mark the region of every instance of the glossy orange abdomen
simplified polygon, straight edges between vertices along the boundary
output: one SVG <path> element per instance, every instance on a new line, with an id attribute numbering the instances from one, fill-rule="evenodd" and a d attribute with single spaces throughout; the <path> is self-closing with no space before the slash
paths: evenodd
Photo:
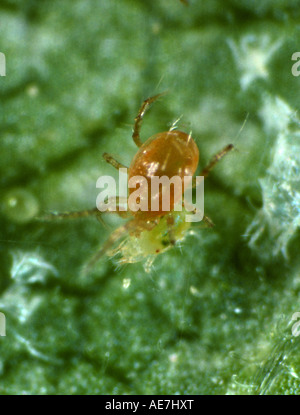
<path id="1" fill-rule="evenodd" d="M 155 216 L 159 217 L 167 213 L 163 208 L 162 204 L 162 200 L 164 196 L 162 188 L 160 188 L 159 193 L 155 192 L 151 192 L 151 178 L 155 176 L 158 177 L 166 176 L 170 179 L 178 175 L 182 181 L 182 185 L 180 189 L 181 196 L 183 191 L 183 184 L 184 176 L 193 176 L 197 168 L 199 159 L 199 151 L 197 145 L 190 135 L 180 131 L 174 130 L 165 132 L 159 133 L 151 137 L 141 146 L 131 162 L 128 173 L 128 180 L 135 176 L 142 176 L 147 180 L 148 188 L 148 211 L 143 213 L 142 211 L 132 212 L 135 216 L 140 215 L 151 218 Z M 178 201 L 177 193 L 172 185 L 170 191 L 170 207 L 169 211 L 173 210 L 174 206 Z M 156 212 L 151 210 L 151 199 L 159 198 L 159 208 Z M 129 195 L 136 190 L 129 188 Z"/>

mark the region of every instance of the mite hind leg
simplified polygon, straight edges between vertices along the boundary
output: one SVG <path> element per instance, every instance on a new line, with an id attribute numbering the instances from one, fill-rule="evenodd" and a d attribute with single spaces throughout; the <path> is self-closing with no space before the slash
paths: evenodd
<path id="1" fill-rule="evenodd" d="M 204 227 L 206 227 L 211 228 L 215 226 L 213 222 L 208 216 L 204 215 L 203 218 Z"/>
<path id="2" fill-rule="evenodd" d="M 103 256 L 111 249 L 114 244 L 125 236 L 128 232 L 128 228 L 132 221 L 131 221 L 118 228 L 114 231 L 113 232 L 108 239 L 102 246 L 91 258 L 88 262 L 88 263 L 84 265 L 83 270 L 82 270 L 84 275 L 86 275 L 100 259 Z"/>
<path id="3" fill-rule="evenodd" d="M 110 255 L 111 252 L 114 245 L 119 242 L 128 235 L 131 234 L 137 235 L 144 230 L 150 230 L 156 225 L 155 221 L 148 223 L 144 223 L 146 222 L 141 223 L 135 219 L 132 219 L 112 232 L 112 233 L 108 239 L 101 247 L 98 252 L 96 252 L 84 267 L 83 270 L 85 276 L 97 262 L 106 254 Z"/>
<path id="4" fill-rule="evenodd" d="M 190 221 L 193 222 L 201 222 L 202 227 L 207 227 L 211 228 L 214 227 L 214 223 L 213 222 L 209 217 L 204 214 L 204 212 L 195 207 L 186 200 L 185 199 L 182 203 L 182 206 L 186 208 L 193 216 L 194 214 L 194 220 Z"/>

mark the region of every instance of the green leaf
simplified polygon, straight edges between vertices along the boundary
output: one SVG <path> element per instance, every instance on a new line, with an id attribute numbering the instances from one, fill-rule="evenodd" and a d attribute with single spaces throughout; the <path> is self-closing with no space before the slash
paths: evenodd
<path id="1" fill-rule="evenodd" d="M 6 57 L 6 77 L 0 77 L 1 111 L 0 167 L 0 311 L 6 316 L 6 337 L 0 337 L 0 394 L 300 394 L 300 360 L 296 313 L 300 311 L 299 295 L 300 151 L 298 87 L 300 80 L 292 74 L 292 55 L 299 47 L 299 1 L 193 1 L 187 6 L 176 0 L 94 2 L 90 0 L 30 1 L 6 0 L 1 3 L 0 50 Z M 80 272 L 83 266 L 123 221 L 111 216 L 104 218 L 105 225 L 94 218 L 44 222 L 35 219 L 46 213 L 94 208 L 97 194 L 96 181 L 100 175 L 110 174 L 117 178 L 117 172 L 102 159 L 102 152 L 110 153 L 127 166 L 137 150 L 131 138 L 134 119 L 144 99 L 165 90 L 169 93 L 155 103 L 143 121 L 142 141 L 156 133 L 167 130 L 179 116 L 178 128 L 192 134 L 200 150 L 200 168 L 204 167 L 213 155 L 230 143 L 237 148 L 218 164 L 205 182 L 205 212 L 215 224 L 214 228 L 202 229 L 193 223 L 194 235 L 188 235 L 181 244 L 157 256 L 149 273 L 144 272 L 143 263 L 119 265 L 116 258 L 103 257 L 85 278 Z"/>

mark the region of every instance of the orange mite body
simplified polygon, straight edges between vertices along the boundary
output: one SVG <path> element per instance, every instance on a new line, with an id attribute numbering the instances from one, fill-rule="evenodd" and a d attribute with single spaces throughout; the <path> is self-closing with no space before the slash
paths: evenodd
<path id="1" fill-rule="evenodd" d="M 199 151 L 197 146 L 190 134 L 175 130 L 171 130 L 157 134 L 151 137 L 141 146 L 131 162 L 128 173 L 128 180 L 135 176 L 142 176 L 147 180 L 148 188 L 148 208 L 146 213 L 140 210 L 132 213 L 136 216 L 143 216 L 148 218 L 159 217 L 166 214 L 162 204 L 163 192 L 161 185 L 159 188 L 159 193 L 155 192 L 151 192 L 151 178 L 165 176 L 170 179 L 177 175 L 181 180 L 179 193 L 175 189 L 175 183 L 170 189 L 170 209 L 167 211 L 172 211 L 177 202 L 176 195 L 183 193 L 183 181 L 185 176 L 193 176 L 197 168 L 199 159 Z M 159 208 L 156 212 L 151 209 L 151 201 L 155 198 L 159 199 Z M 130 194 L 136 189 L 129 189 Z"/>
<path id="2" fill-rule="evenodd" d="M 135 120 L 132 137 L 138 149 L 128 169 L 128 183 L 129 197 L 125 199 L 129 209 L 123 210 L 124 198 L 118 196 L 107 199 L 113 203 L 106 213 L 116 213 L 124 218 L 131 217 L 129 221 L 114 230 L 108 239 L 86 265 L 83 270 L 85 274 L 105 254 L 112 256 L 121 253 L 120 263 L 132 263 L 145 260 L 145 269 L 149 271 L 152 263 L 157 254 L 164 252 L 178 242 L 183 240 L 190 231 L 191 222 L 186 219 L 187 206 L 181 200 L 185 190 L 197 184 L 192 180 L 197 169 L 199 158 L 199 150 L 191 135 L 174 129 L 154 135 L 143 143 L 140 138 L 140 131 L 143 118 L 150 105 L 164 94 L 158 94 L 143 101 Z M 100 219 L 102 212 L 97 206 L 91 209 L 77 212 L 70 212 L 47 215 L 47 219 L 57 218 L 64 219 L 73 219 L 93 216 Z M 207 177 L 209 173 L 220 160 L 233 149 L 233 145 L 229 144 L 215 155 L 206 167 L 204 167 L 198 176 Z M 104 160 L 119 170 L 127 168 L 108 153 L 103 153 Z M 208 217 L 204 216 L 205 224 L 210 227 L 214 225 Z M 193 210 L 193 214 L 203 213 Z M 131 205 L 131 197 L 135 204 Z M 113 248 L 118 241 L 118 246 Z M 182 206 L 177 210 L 181 202 Z M 168 204 L 163 203 L 167 200 Z"/>

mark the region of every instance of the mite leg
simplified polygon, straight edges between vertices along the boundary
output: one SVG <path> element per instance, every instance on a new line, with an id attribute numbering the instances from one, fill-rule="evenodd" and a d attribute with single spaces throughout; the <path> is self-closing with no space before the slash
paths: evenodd
<path id="1" fill-rule="evenodd" d="M 215 226 L 211 219 L 208 216 L 204 215 L 203 220 L 203 221 L 205 225 L 205 227 L 207 227 L 211 228 Z"/>
<path id="2" fill-rule="evenodd" d="M 193 229 L 204 229 L 211 228 L 215 226 L 211 219 L 208 216 L 204 215 L 203 220 L 201 222 L 194 225 L 193 224 Z"/>
<path id="3" fill-rule="evenodd" d="M 234 149 L 234 146 L 231 144 L 229 144 L 212 158 L 212 159 L 209 163 L 201 172 L 198 177 L 200 176 L 204 177 L 204 178 L 208 176 L 210 172 L 220 160 L 232 150 Z M 197 185 L 196 181 L 196 177 L 193 177 L 192 180 L 192 188 L 195 188 Z"/>
<path id="4" fill-rule="evenodd" d="M 176 238 L 175 240 L 173 225 L 174 227 L 174 219 L 170 214 L 167 218 L 168 234 L 170 244 L 174 246 L 176 243 Z"/>
<path id="5" fill-rule="evenodd" d="M 83 270 L 84 275 L 86 275 L 101 257 L 107 253 L 117 241 L 121 240 L 124 237 L 132 232 L 141 232 L 142 228 L 136 221 L 135 219 L 132 219 L 112 232 L 112 233 L 106 242 L 102 246 L 98 252 L 94 255 L 84 267 Z"/>
<path id="6" fill-rule="evenodd" d="M 149 108 L 150 105 L 160 97 L 166 93 L 164 92 L 163 92 L 147 99 L 144 101 L 139 110 L 138 114 L 135 119 L 134 129 L 133 132 L 132 137 L 136 145 L 139 147 L 143 144 L 142 143 L 140 139 L 140 131 L 143 118 L 145 114 Z"/>
<path id="7" fill-rule="evenodd" d="M 107 199 L 107 200 L 97 207 L 98 212 L 101 216 L 102 213 L 117 213 L 120 217 L 124 218 L 128 218 L 131 214 L 132 213 L 128 210 L 127 201 L 128 199 L 125 197 L 116 196 L 118 197 L 111 197 Z"/>
<path id="8" fill-rule="evenodd" d="M 208 216 L 204 215 L 204 212 L 199 211 L 198 212 L 196 207 L 193 211 L 191 205 L 185 201 L 183 201 L 182 204 L 183 207 L 188 207 L 192 214 L 197 215 L 199 219 L 199 221 L 194 221 L 197 222 L 202 222 L 203 225 L 204 223 L 204 227 L 214 227 L 214 223 L 212 221 Z"/>
<path id="9" fill-rule="evenodd" d="M 209 173 L 222 158 L 232 150 L 234 149 L 234 145 L 230 144 L 223 149 L 215 155 L 209 163 L 202 171 L 200 174 L 200 176 L 202 176 L 207 177 Z"/>
<path id="10" fill-rule="evenodd" d="M 127 168 L 126 166 L 116 160 L 110 155 L 107 153 L 103 153 L 103 157 L 107 163 L 111 164 L 113 167 L 119 170 L 121 168 Z"/>
<path id="11" fill-rule="evenodd" d="M 96 207 L 88 210 L 67 212 L 62 212 L 54 213 L 56 212 L 51 212 L 41 217 L 38 217 L 37 220 L 46 221 L 71 219 L 77 219 L 89 217 L 96 217 L 103 224 L 102 215 L 104 213 L 117 213 L 120 217 L 126 218 L 131 215 L 130 211 L 120 209 L 120 205 L 125 203 L 128 200 L 125 198 L 115 197 L 117 198 L 111 197 L 106 202 L 106 211 L 101 211 Z"/>
<path id="12" fill-rule="evenodd" d="M 86 275 L 100 259 L 114 244 L 116 242 L 126 235 L 128 231 L 128 225 L 133 221 L 131 221 L 126 224 L 122 226 L 121 226 L 114 231 L 109 238 L 102 246 L 98 252 L 97 251 L 83 268 L 83 274 Z"/>
<path id="13" fill-rule="evenodd" d="M 84 218 L 92 216 L 100 216 L 101 212 L 96 208 L 81 211 L 63 212 L 59 213 L 51 212 L 41 217 L 36 218 L 39 220 L 46 221 L 56 220 L 73 219 L 75 219 Z"/>
<path id="14" fill-rule="evenodd" d="M 108 239 L 102 246 L 100 249 L 90 260 L 83 268 L 83 274 L 86 275 L 101 257 L 108 253 L 114 244 L 119 241 L 126 236 L 130 234 L 137 236 L 144 230 L 150 230 L 157 225 L 158 221 L 151 221 L 148 223 L 136 221 L 138 220 L 133 219 L 118 228 L 112 233 Z"/>

